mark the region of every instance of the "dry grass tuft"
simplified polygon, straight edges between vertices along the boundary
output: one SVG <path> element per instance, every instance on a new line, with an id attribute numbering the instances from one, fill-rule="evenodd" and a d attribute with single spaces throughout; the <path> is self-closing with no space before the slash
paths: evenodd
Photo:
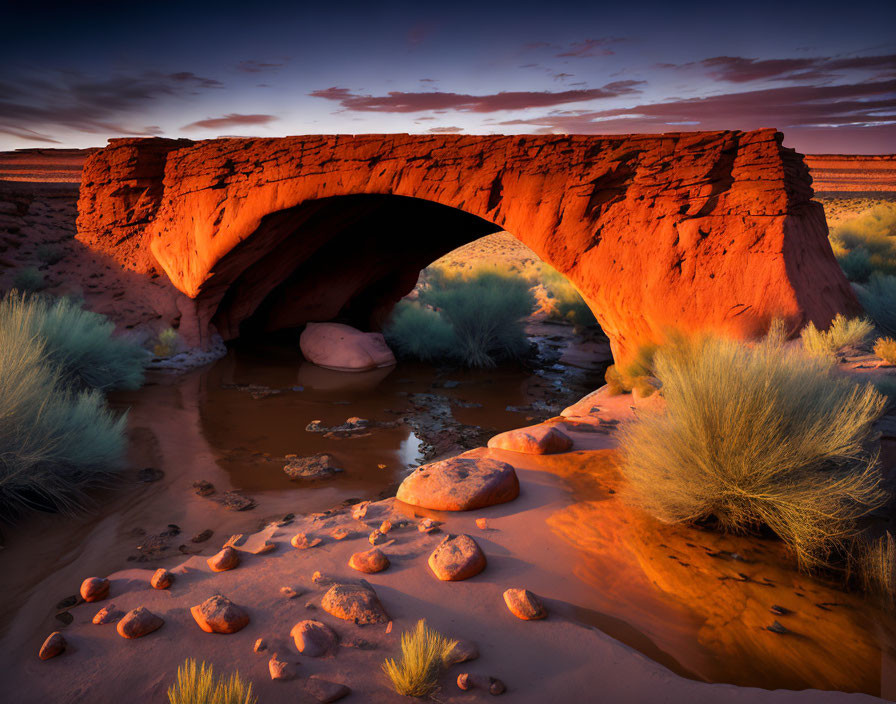
<path id="1" fill-rule="evenodd" d="M 868 338 L 874 330 L 873 324 L 869 320 L 857 318 L 849 319 L 842 315 L 838 314 L 827 331 L 819 331 L 811 321 L 801 332 L 801 338 L 803 347 L 807 353 L 814 357 L 823 358 L 831 358 L 846 347 L 859 344 Z"/>
<path id="2" fill-rule="evenodd" d="M 382 666 L 397 693 L 405 696 L 426 697 L 433 695 L 438 689 L 438 680 L 440 672 L 447 664 L 446 659 L 458 642 L 449 639 L 426 625 L 425 620 L 419 620 L 414 629 L 403 633 L 401 639 L 401 657 L 398 662 L 390 658 L 385 660 Z"/>
<path id="3" fill-rule="evenodd" d="M 888 530 L 885 535 L 870 543 L 865 550 L 860 563 L 860 571 L 865 589 L 870 592 L 881 596 L 891 607 L 896 605 L 896 539 Z"/>
<path id="4" fill-rule="evenodd" d="M 874 354 L 885 362 L 891 365 L 896 365 L 896 339 L 886 337 L 877 339 L 874 348 Z"/>
<path id="5" fill-rule="evenodd" d="M 178 669 L 176 682 L 168 689 L 167 693 L 170 704 L 257 704 L 257 698 L 253 695 L 251 682 L 244 681 L 236 671 L 227 678 L 215 676 L 213 667 L 204 662 L 198 667 L 194 659 L 188 659 Z"/>
<path id="6" fill-rule="evenodd" d="M 710 337 L 679 341 L 657 353 L 655 365 L 667 406 L 666 413 L 643 414 L 624 429 L 620 443 L 629 499 L 665 523 L 678 523 L 714 519 L 726 530 L 745 531 L 767 526 L 789 545 L 803 568 L 830 566 L 859 531 L 856 521 L 887 502 L 888 496 L 882 487 L 876 454 L 868 449 L 872 426 L 887 402 L 870 384 L 861 385 L 834 374 L 828 361 L 784 346 L 781 334 L 773 334 L 754 346 Z"/>

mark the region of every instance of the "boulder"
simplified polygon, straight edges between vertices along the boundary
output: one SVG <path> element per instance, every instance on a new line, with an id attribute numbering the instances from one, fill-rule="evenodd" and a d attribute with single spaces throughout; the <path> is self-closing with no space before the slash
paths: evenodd
<path id="1" fill-rule="evenodd" d="M 232 546 L 227 546 L 213 556 L 207 559 L 207 563 L 212 570 L 216 572 L 227 571 L 236 568 L 240 562 L 240 558 L 238 553 Z"/>
<path id="2" fill-rule="evenodd" d="M 116 607 L 114 603 L 110 603 L 98 611 L 92 619 L 93 624 L 101 625 L 111 623 L 119 620 L 124 616 L 124 612 Z"/>
<path id="3" fill-rule="evenodd" d="M 341 371 L 364 371 L 396 364 L 396 360 L 381 333 L 365 333 L 350 326 L 336 323 L 308 323 L 300 337 L 300 347 L 303 355 L 308 361 L 325 368 Z"/>
<path id="4" fill-rule="evenodd" d="M 543 619 L 547 616 L 547 612 L 540 598 L 529 590 L 516 588 L 506 589 L 503 595 L 504 600 L 511 613 L 521 620 L 536 620 Z"/>
<path id="5" fill-rule="evenodd" d="M 338 473 L 343 473 L 343 469 L 337 466 L 333 457 L 325 453 L 320 453 L 302 458 L 292 454 L 286 456 L 287 463 L 283 466 L 284 473 L 292 480 L 308 479 L 318 479 L 331 477 Z"/>
<path id="6" fill-rule="evenodd" d="M 352 568 L 358 571 L 370 574 L 380 572 L 386 569 L 390 566 L 390 560 L 377 548 L 373 548 L 369 550 L 355 553 L 351 557 L 348 564 Z"/>
<path id="7" fill-rule="evenodd" d="M 116 629 L 119 635 L 127 639 L 133 639 L 142 637 L 158 629 L 164 624 L 164 620 L 160 617 L 154 614 L 144 607 L 139 607 L 124 615 L 118 622 Z"/>
<path id="8" fill-rule="evenodd" d="M 487 564 L 486 557 L 476 542 L 470 537 L 466 535 L 447 535 L 429 557 L 428 564 L 437 578 L 443 581 L 461 581 L 477 575 L 484 570 Z"/>
<path id="9" fill-rule="evenodd" d="M 329 704 L 345 697 L 351 693 L 351 689 L 345 685 L 325 680 L 313 674 L 306 680 L 305 685 L 306 692 L 312 697 L 323 704 Z"/>
<path id="10" fill-rule="evenodd" d="M 519 495 L 519 482 L 514 468 L 509 464 L 477 455 L 468 452 L 453 458 L 421 466 L 407 477 L 400 486 L 396 496 L 399 500 L 411 505 L 434 510 L 461 511 L 473 510 L 511 501 Z"/>
<path id="11" fill-rule="evenodd" d="M 110 583 L 108 579 L 96 577 L 92 577 L 84 580 L 81 585 L 80 590 L 81 597 L 87 602 L 93 602 L 102 600 L 108 597 L 110 589 Z"/>
<path id="12" fill-rule="evenodd" d="M 359 584 L 334 584 L 324 595 L 321 602 L 322 608 L 330 614 L 338 618 L 354 622 L 359 625 L 378 623 L 387 623 L 390 619 L 371 585 L 363 581 Z"/>
<path id="13" fill-rule="evenodd" d="M 445 657 L 445 662 L 452 665 L 474 660 L 479 658 L 480 653 L 476 644 L 469 640 L 457 639 L 455 644 Z"/>
<path id="14" fill-rule="evenodd" d="M 41 647 L 38 654 L 41 660 L 47 660 L 57 656 L 64 652 L 67 646 L 67 642 L 62 634 L 58 632 L 53 632 L 46 638 Z"/>
<path id="15" fill-rule="evenodd" d="M 287 681 L 294 679 L 297 674 L 297 669 L 295 665 L 279 658 L 275 652 L 269 660 L 269 672 L 272 680 Z"/>
<path id="16" fill-rule="evenodd" d="M 538 455 L 562 453 L 570 450 L 574 444 L 570 437 L 555 427 L 544 423 L 530 427 L 512 430 L 502 433 L 491 438 L 488 443 L 489 448 L 508 450 L 521 453 Z"/>
<path id="17" fill-rule="evenodd" d="M 335 632 L 328 626 L 320 621 L 312 620 L 304 620 L 295 624 L 290 633 L 299 652 L 309 657 L 320 657 L 334 652 L 338 644 L 338 638 Z"/>
<path id="18" fill-rule="evenodd" d="M 191 615 L 202 630 L 211 633 L 230 634 L 238 632 L 249 623 L 249 615 L 242 607 L 235 604 L 226 597 L 221 595 L 215 595 L 198 605 L 191 607 Z"/>
<path id="19" fill-rule="evenodd" d="M 163 568 L 159 568 L 153 575 L 150 581 L 150 583 L 153 588 L 162 590 L 167 589 L 171 586 L 174 580 L 174 575 Z"/>

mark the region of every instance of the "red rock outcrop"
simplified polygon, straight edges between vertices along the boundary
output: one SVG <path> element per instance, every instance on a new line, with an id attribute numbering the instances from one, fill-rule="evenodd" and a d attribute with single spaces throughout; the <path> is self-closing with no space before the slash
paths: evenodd
<path id="1" fill-rule="evenodd" d="M 227 339 L 248 328 L 273 329 L 336 318 L 364 329 L 375 328 L 396 300 L 411 290 L 422 267 L 459 245 L 498 230 L 508 230 L 570 279 L 584 296 L 611 340 L 616 360 L 625 359 L 643 342 L 661 339 L 668 330 L 712 329 L 745 338 L 763 331 L 772 317 L 783 316 L 794 329 L 810 320 L 825 327 L 836 313 L 858 311 L 857 303 L 830 250 L 822 206 L 812 201 L 811 181 L 801 155 L 781 146 L 781 134 L 768 130 L 617 136 L 411 136 L 407 135 L 309 136 L 274 139 L 225 139 L 194 142 L 154 139 L 118 139 L 88 159 L 83 174 L 78 224 L 79 240 L 112 256 L 121 266 L 152 276 L 163 272 L 196 306 L 181 322 L 181 334 L 190 344 L 205 343 L 213 326 Z"/>

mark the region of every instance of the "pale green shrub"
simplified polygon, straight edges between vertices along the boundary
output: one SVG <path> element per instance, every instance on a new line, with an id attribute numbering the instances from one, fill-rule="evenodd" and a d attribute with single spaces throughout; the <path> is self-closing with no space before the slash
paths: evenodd
<path id="1" fill-rule="evenodd" d="M 40 291 L 47 287 L 44 275 L 36 267 L 25 267 L 18 270 L 13 277 L 13 289 L 28 293 Z"/>
<path id="2" fill-rule="evenodd" d="M 880 330 L 886 334 L 896 336 L 896 276 L 887 276 L 875 274 L 866 285 L 858 290 L 858 297 L 866 312 Z"/>
<path id="3" fill-rule="evenodd" d="M 866 340 L 871 334 L 874 328 L 870 321 L 858 318 L 848 319 L 839 313 L 826 331 L 819 331 L 811 321 L 801 332 L 801 338 L 804 350 L 811 356 L 823 358 L 831 358 L 846 347 L 857 345 Z"/>
<path id="4" fill-rule="evenodd" d="M 180 337 L 177 331 L 170 327 L 163 330 L 157 335 L 157 339 L 153 349 L 154 356 L 158 358 L 164 358 L 169 357 L 177 353 L 180 347 Z"/>

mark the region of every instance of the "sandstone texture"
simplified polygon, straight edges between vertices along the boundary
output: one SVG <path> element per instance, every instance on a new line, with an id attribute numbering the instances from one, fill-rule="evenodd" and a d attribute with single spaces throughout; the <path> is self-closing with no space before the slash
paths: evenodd
<path id="1" fill-rule="evenodd" d="M 485 555 L 475 540 L 466 535 L 449 535 L 440 543 L 430 556 L 428 562 L 430 568 L 438 579 L 444 581 L 461 581 L 477 575 L 485 569 L 487 562 Z"/>
<path id="2" fill-rule="evenodd" d="M 116 627 L 118 634 L 127 639 L 133 639 L 142 637 L 151 633 L 158 629 L 164 624 L 164 620 L 144 607 L 139 607 L 124 615 L 118 622 Z"/>
<path id="3" fill-rule="evenodd" d="M 348 563 L 350 567 L 358 571 L 370 574 L 380 572 L 386 569 L 390 566 L 390 561 L 382 551 L 377 548 L 373 548 L 370 550 L 354 553 L 350 558 Z"/>
<path id="4" fill-rule="evenodd" d="M 364 330 L 375 329 L 395 302 L 413 288 L 420 269 L 455 247 L 502 229 L 512 233 L 576 284 L 610 338 L 616 362 L 624 362 L 642 343 L 661 339 L 671 327 L 686 332 L 711 329 L 745 338 L 763 332 L 771 318 L 782 316 L 793 329 L 809 321 L 825 328 L 836 313 L 856 314 L 858 305 L 830 250 L 822 207 L 812 200 L 811 178 L 801 155 L 782 146 L 782 134 L 768 130 L 606 136 L 318 135 L 272 139 L 241 138 L 208 140 L 120 139 L 88 157 L 84 166 L 78 216 L 78 239 L 128 270 L 149 276 L 160 274 L 184 295 L 180 333 L 189 345 L 208 345 L 214 328 L 226 339 L 237 337 L 244 322 L 269 330 L 340 318 Z"/>
<path id="5" fill-rule="evenodd" d="M 366 333 L 347 325 L 335 323 L 308 323 L 300 337 L 300 347 L 305 359 L 319 366 L 340 371 L 365 371 L 380 367 L 387 367 L 396 364 L 396 360 L 381 333 Z"/>
<path id="6" fill-rule="evenodd" d="M 507 450 L 529 454 L 552 454 L 566 452 L 572 448 L 573 442 L 565 433 L 553 426 L 541 424 L 532 427 L 511 430 L 495 436 L 489 440 L 488 447 Z"/>
<path id="7" fill-rule="evenodd" d="M 390 620 L 384 608 L 372 587 L 364 581 L 360 584 L 334 584 L 324 595 L 321 602 L 321 606 L 326 612 L 343 620 L 353 621 L 359 625 L 379 623 L 385 623 Z"/>
<path id="8" fill-rule="evenodd" d="M 118 621 L 125 615 L 123 611 L 117 608 L 114 603 L 110 603 L 98 611 L 94 616 L 92 620 L 92 624 L 102 625 Z"/>
<path id="9" fill-rule="evenodd" d="M 290 632 L 290 636 L 294 639 L 295 645 L 299 652 L 309 657 L 320 657 L 332 653 L 338 645 L 338 638 L 335 632 L 328 626 L 320 621 L 310 620 L 303 620 L 296 624 Z"/>
<path id="10" fill-rule="evenodd" d="M 896 155 L 830 155 L 806 155 L 805 162 L 811 171 L 814 189 L 818 192 L 896 192 Z"/>
<path id="11" fill-rule="evenodd" d="M 235 604 L 226 597 L 221 595 L 215 595 L 198 605 L 191 607 L 191 615 L 202 630 L 211 633 L 231 634 L 239 631 L 249 623 L 249 615 L 242 607 Z"/>
<path id="12" fill-rule="evenodd" d="M 167 589 L 173 584 L 174 578 L 173 574 L 163 568 L 159 568 L 153 575 L 150 581 L 150 583 L 153 588 L 162 590 Z"/>
<path id="13" fill-rule="evenodd" d="M 475 450 L 456 457 L 419 467 L 402 482 L 396 495 L 399 500 L 412 505 L 434 510 L 461 511 L 473 510 L 510 501 L 519 496 L 519 482 L 513 467 L 506 463 L 479 456 Z"/>
<path id="14" fill-rule="evenodd" d="M 540 598 L 529 590 L 516 588 L 506 589 L 503 595 L 504 600 L 511 613 L 521 620 L 538 620 L 547 617 L 547 612 Z"/>

